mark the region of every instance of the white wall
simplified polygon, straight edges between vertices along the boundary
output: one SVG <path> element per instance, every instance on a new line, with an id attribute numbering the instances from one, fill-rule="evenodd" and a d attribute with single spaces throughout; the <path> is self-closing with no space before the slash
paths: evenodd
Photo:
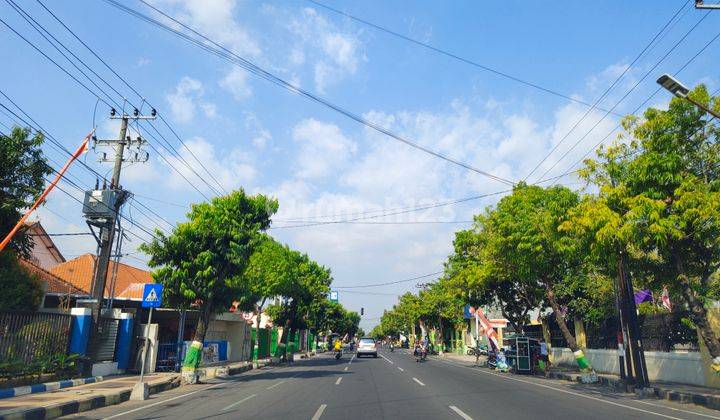
<path id="1" fill-rule="evenodd" d="M 645 356 L 649 381 L 664 381 L 703 386 L 708 386 L 702 367 L 700 352 L 664 352 L 646 351 Z M 599 373 L 620 374 L 618 354 L 616 350 L 594 349 L 585 349 L 584 353 L 595 370 Z M 569 348 L 552 348 L 553 363 L 560 365 L 575 366 L 574 356 Z"/>

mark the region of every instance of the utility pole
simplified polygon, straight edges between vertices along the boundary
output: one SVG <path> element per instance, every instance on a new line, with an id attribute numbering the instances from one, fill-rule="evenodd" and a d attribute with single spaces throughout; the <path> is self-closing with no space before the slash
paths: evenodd
<path id="1" fill-rule="evenodd" d="M 626 269 L 626 260 L 625 253 L 621 250 L 618 256 L 618 283 L 620 295 L 621 317 L 624 327 L 626 333 L 624 343 L 626 346 L 626 353 L 627 375 L 630 380 L 634 377 L 634 383 L 636 387 L 643 388 L 649 385 L 647 370 L 641 336 L 637 315 L 637 309 L 634 299 L 634 293 L 631 279 L 627 276 Z"/>
<path id="2" fill-rule="evenodd" d="M 146 120 L 156 119 L 156 112 L 153 108 L 150 116 L 142 116 L 136 108 L 131 116 L 124 113 L 117 115 L 117 111 L 113 108 L 110 113 L 110 119 L 120 120 L 121 124 L 118 139 L 100 140 L 93 136 L 94 148 L 98 145 L 110 146 L 115 148 L 115 154 L 114 159 L 109 159 L 106 153 L 102 153 L 100 162 L 114 162 L 113 174 L 109 186 L 104 185 L 101 190 L 97 184 L 95 190 L 86 191 L 83 212 L 92 231 L 98 243 L 99 252 L 95 264 L 94 273 L 91 290 L 91 298 L 89 302 L 92 312 L 93 321 L 90 342 L 96 345 L 98 337 L 98 329 L 113 242 L 115 236 L 116 224 L 119 217 L 121 207 L 131 195 L 129 191 L 122 189 L 120 182 L 121 169 L 124 162 L 144 162 L 148 160 L 148 154 L 139 150 L 146 142 L 140 137 L 133 139 L 127 135 L 129 121 Z M 126 148 L 137 146 L 138 151 L 126 157 Z M 86 371 L 92 367 L 92 361 L 85 367 Z M 93 227 L 98 230 L 97 235 Z"/>

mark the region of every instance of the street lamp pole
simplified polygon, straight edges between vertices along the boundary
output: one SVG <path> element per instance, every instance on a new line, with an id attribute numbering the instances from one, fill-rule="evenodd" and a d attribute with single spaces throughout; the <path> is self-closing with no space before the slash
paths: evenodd
<path id="1" fill-rule="evenodd" d="M 695 0 L 695 8 L 698 9 L 720 9 L 720 3 L 716 4 L 704 4 L 703 0 Z"/>
<path id="2" fill-rule="evenodd" d="M 714 117 L 720 119 L 720 114 L 712 110 L 705 105 L 693 99 L 688 95 L 690 91 L 689 89 L 671 75 L 663 74 L 657 81 L 657 83 L 674 95 L 679 98 L 686 100 L 704 111 Z"/>

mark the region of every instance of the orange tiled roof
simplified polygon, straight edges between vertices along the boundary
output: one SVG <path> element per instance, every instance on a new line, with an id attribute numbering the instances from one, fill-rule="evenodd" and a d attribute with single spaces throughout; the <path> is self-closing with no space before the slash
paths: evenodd
<path id="1" fill-rule="evenodd" d="M 19 259 L 20 265 L 32 274 L 37 275 L 43 282 L 47 283 L 47 287 L 45 293 L 80 295 L 87 295 L 87 293 L 72 284 L 67 282 L 62 279 L 27 260 Z"/>
<path id="2" fill-rule="evenodd" d="M 85 254 L 74 259 L 58 265 L 51 270 L 51 273 L 70 283 L 89 294 L 91 289 L 96 256 L 91 254 Z M 150 272 L 126 264 L 118 263 L 117 274 L 115 289 L 115 294 L 116 298 L 135 298 L 133 291 L 134 284 L 139 284 L 154 283 Z M 109 291 L 111 278 L 115 263 L 111 261 L 108 270 L 104 296 L 109 298 Z M 121 294 L 128 297 L 120 297 Z"/>

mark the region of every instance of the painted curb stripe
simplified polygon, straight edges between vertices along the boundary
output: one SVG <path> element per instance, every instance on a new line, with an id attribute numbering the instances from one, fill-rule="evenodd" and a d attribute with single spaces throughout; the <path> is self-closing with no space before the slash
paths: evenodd
<path id="1" fill-rule="evenodd" d="M 65 380 L 57 382 L 52 382 L 12 388 L 0 389 L 0 399 L 11 398 L 17 396 L 32 394 L 56 390 L 81 385 L 99 382 L 103 380 L 103 376 L 95 376 L 97 377 L 80 378 L 82 379 Z"/>

